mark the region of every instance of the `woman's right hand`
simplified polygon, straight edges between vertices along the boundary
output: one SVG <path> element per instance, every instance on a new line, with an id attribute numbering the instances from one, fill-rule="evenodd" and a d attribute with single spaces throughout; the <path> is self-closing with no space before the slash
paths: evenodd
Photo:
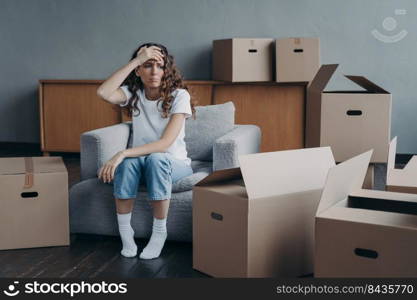
<path id="1" fill-rule="evenodd" d="M 139 62 L 139 65 L 141 65 L 148 60 L 153 59 L 163 64 L 163 60 L 164 54 L 163 56 L 162 51 L 159 47 L 153 46 L 147 47 L 145 46 L 140 49 L 137 53 L 137 58 Z"/>

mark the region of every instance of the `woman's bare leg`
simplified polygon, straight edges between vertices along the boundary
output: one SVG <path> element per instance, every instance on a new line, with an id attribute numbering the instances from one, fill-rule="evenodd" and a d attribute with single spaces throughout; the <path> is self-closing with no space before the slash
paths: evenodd
<path id="1" fill-rule="evenodd" d="M 153 208 L 153 216 L 158 219 L 164 219 L 167 217 L 168 213 L 169 206 L 170 202 L 170 199 L 165 199 L 167 200 L 155 200 L 151 201 L 151 204 Z"/>
<path id="2" fill-rule="evenodd" d="M 133 210 L 134 202 L 135 199 L 121 199 L 115 198 L 116 208 L 117 213 L 121 214 L 125 214 L 130 212 Z"/>

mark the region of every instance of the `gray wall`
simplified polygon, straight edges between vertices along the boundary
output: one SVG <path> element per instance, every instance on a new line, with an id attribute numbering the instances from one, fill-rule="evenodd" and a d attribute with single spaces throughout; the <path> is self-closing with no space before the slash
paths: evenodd
<path id="1" fill-rule="evenodd" d="M 39 113 L 37 103 L 37 79 L 103 79 L 127 62 L 132 52 L 140 42 L 157 41 L 165 44 L 175 57 L 186 79 L 211 79 L 211 43 L 213 39 L 233 37 L 267 37 L 320 36 L 322 63 L 341 63 L 337 74 L 328 88 L 356 88 L 340 74 L 354 74 L 366 76 L 393 94 L 392 136 L 399 135 L 398 153 L 417 153 L 417 131 L 416 120 L 417 106 L 415 92 L 417 73 L 417 45 L 416 41 L 417 21 L 415 0 L 352 0 L 348 1 L 336 0 L 204 0 L 150 0 L 146 1 L 130 0 L 0 0 L 0 141 L 21 142 L 39 142 Z M 375 39 L 370 32 L 377 28 L 381 33 L 394 35 L 404 29 L 408 31 L 408 35 L 401 41 L 394 43 L 385 43 Z M 394 17 L 398 24 L 397 28 L 391 31 L 385 30 L 381 22 L 387 17 Z M 406 15 L 395 15 L 395 9 L 407 9 Z"/>

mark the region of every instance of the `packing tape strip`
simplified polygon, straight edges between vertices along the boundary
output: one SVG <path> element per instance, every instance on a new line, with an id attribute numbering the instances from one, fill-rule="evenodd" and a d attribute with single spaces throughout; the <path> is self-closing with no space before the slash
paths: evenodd
<path id="1" fill-rule="evenodd" d="M 26 157 L 24 158 L 25 164 L 25 182 L 23 188 L 26 189 L 31 188 L 33 185 L 34 181 L 34 177 L 33 172 L 34 172 L 33 161 L 32 157 Z"/>

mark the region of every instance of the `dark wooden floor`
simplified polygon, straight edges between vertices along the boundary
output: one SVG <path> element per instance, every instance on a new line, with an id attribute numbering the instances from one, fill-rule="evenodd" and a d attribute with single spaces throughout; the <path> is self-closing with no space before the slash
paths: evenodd
<path id="1" fill-rule="evenodd" d="M 80 278 L 112 277 L 119 278 L 156 278 L 179 277 L 209 277 L 192 268 L 192 244 L 188 243 L 168 241 L 165 245 L 160 257 L 152 260 L 144 260 L 137 258 L 125 258 L 120 254 L 121 242 L 119 237 L 102 236 L 79 234 L 71 234 L 71 245 L 67 247 L 53 247 L 26 249 L 8 250 L 0 250 L 0 277 L 57 277 Z M 0 146 L 0 157 L 35 156 L 40 156 L 39 147 L 31 145 L 5 145 Z M 69 176 L 69 187 L 80 180 L 80 166 L 78 154 L 52 153 L 52 155 L 62 156 L 67 167 Z M 385 181 L 385 166 L 376 166 L 375 183 L 375 188 L 383 190 Z M 136 239 L 138 246 L 138 254 L 146 246 L 147 240 L 141 239 Z"/>
<path id="2" fill-rule="evenodd" d="M 71 242 L 69 247 L 53 247 L 7 250 L 0 250 L 0 277 L 25 277 L 42 278 L 51 277 L 74 278 L 100 278 L 104 277 L 123 278 L 156 278 L 189 277 L 210 277 L 197 271 L 192 268 L 192 243 L 167 241 L 159 258 L 148 260 L 143 260 L 138 257 L 132 258 L 125 258 L 120 254 L 121 246 L 121 241 L 119 237 L 104 236 L 81 234 L 71 234 Z M 23 145 L 3 144 L 0 148 L 0 157 L 40 156 L 39 148 L 33 145 Z M 69 187 L 80 180 L 79 154 L 57 153 L 50 154 L 62 156 L 68 171 Z M 149 241 L 146 239 L 135 239 L 138 247 L 139 254 Z"/>
<path id="3" fill-rule="evenodd" d="M 152 260 L 144 260 L 137 258 L 125 258 L 120 253 L 121 243 L 119 238 L 113 237 L 79 234 L 71 234 L 71 245 L 67 247 L 50 247 L 26 249 L 8 250 L 0 250 L 0 277 L 19 277 L 42 278 L 52 277 L 69 278 L 145 278 L 190 277 L 208 277 L 192 268 L 192 243 L 173 242 L 171 241 L 166 243 L 160 257 Z M 140 252 L 148 241 L 144 239 L 136 239 L 138 246 Z"/>

